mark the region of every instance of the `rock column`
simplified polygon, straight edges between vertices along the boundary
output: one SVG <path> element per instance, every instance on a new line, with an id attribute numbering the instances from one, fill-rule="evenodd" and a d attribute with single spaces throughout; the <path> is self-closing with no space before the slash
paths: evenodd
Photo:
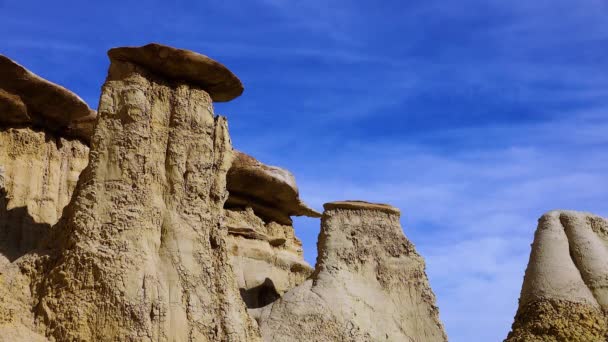
<path id="1" fill-rule="evenodd" d="M 110 50 L 111 64 L 99 103 L 99 120 L 92 140 L 89 165 L 81 175 L 75 195 L 56 231 L 53 248 L 61 252 L 46 261 L 48 269 L 43 280 L 36 285 L 40 299 L 35 311 L 47 328 L 47 335 L 62 341 L 256 341 L 258 333 L 241 300 L 228 257 L 225 240 L 227 232 L 221 225 L 226 191 L 226 174 L 233 158 L 226 120 L 213 114 L 212 97 L 205 82 L 216 82 L 223 77 L 235 78 L 226 68 L 204 56 L 159 45 L 149 45 L 141 48 L 122 48 Z M 184 80 L 177 71 L 197 70 L 212 63 L 215 80 Z M 174 66 L 164 72 L 149 63 Z"/>
<path id="2" fill-rule="evenodd" d="M 391 206 L 354 201 L 326 203 L 318 243 L 318 259 L 313 275 L 301 285 L 288 292 L 280 299 L 262 310 L 260 321 L 260 327 L 264 341 L 446 341 L 446 337 L 439 319 L 434 295 L 430 288 L 425 272 L 424 260 L 415 250 L 414 246 L 403 234 L 399 221 L 399 210 Z"/>

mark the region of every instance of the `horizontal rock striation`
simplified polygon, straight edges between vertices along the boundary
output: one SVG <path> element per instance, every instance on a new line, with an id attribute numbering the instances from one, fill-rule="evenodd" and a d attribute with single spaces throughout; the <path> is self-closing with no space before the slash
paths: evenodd
<path id="1" fill-rule="evenodd" d="M 512 329 L 507 338 L 507 342 L 522 341 L 605 341 L 608 337 L 608 322 L 605 314 L 608 309 L 608 220 L 588 213 L 569 211 L 551 211 L 540 218 L 523 284 L 519 302 L 519 306 Z"/>

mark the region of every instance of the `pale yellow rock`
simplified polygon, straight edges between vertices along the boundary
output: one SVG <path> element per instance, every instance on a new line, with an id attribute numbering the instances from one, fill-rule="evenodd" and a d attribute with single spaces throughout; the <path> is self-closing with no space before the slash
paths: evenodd
<path id="1" fill-rule="evenodd" d="M 0 125 L 9 126 L 17 124 L 35 126 L 63 137 L 77 138 L 88 144 L 91 135 L 95 125 L 96 113 L 77 95 L 63 87 L 47 80 L 37 75 L 6 56 L 0 55 Z"/>
<path id="2" fill-rule="evenodd" d="M 3 169 L 4 204 L 0 208 L 0 268 L 36 247 L 39 241 L 44 238 L 47 232 L 60 218 L 64 207 L 68 204 L 80 174 L 88 162 L 88 147 L 78 140 L 57 137 L 52 134 L 27 128 L 0 128 L 0 165 Z"/>
<path id="3" fill-rule="evenodd" d="M 302 244 L 294 233 L 294 228 L 290 225 L 282 225 L 275 222 L 264 223 L 262 219 L 256 216 L 251 207 L 241 210 L 227 209 L 224 225 L 228 227 L 228 247 L 233 267 L 242 297 L 249 309 L 259 308 L 268 304 L 279 298 L 282 294 L 300 284 L 311 274 L 313 269 L 303 258 Z"/>
<path id="4" fill-rule="evenodd" d="M 608 337 L 608 322 L 604 313 L 608 311 L 608 220 L 592 214 L 572 211 L 551 211 L 540 218 L 522 288 L 518 309 L 512 329 L 506 341 L 570 341 L 574 342 L 591 341 L 605 341 Z"/>
<path id="5" fill-rule="evenodd" d="M 299 286 L 289 291 L 281 298 L 264 308 L 258 318 L 264 341 L 446 341 L 446 337 L 439 319 L 434 295 L 429 286 L 422 257 L 416 253 L 414 246 L 403 234 L 399 221 L 398 210 L 392 207 L 372 205 L 362 206 L 360 202 L 351 202 L 346 205 L 327 204 L 322 219 L 321 232 L 319 236 L 317 264 L 313 276 Z"/>

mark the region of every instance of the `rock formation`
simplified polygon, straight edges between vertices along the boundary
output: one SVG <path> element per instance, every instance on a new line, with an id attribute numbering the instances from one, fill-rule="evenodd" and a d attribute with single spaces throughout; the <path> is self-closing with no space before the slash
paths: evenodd
<path id="1" fill-rule="evenodd" d="M 264 165 L 252 157 L 240 152 L 236 152 L 234 162 L 228 173 L 228 189 L 230 196 L 226 204 L 227 208 L 251 206 L 257 215 L 267 222 L 276 222 L 287 226 L 292 224 L 291 216 L 298 216 L 321 217 L 321 214 L 305 205 L 299 198 L 299 192 L 293 175 L 288 171 L 275 166 Z"/>
<path id="2" fill-rule="evenodd" d="M 258 320 L 264 341 L 447 341 L 446 337 L 439 319 L 434 295 L 429 286 L 422 257 L 416 253 L 414 246 L 403 234 L 399 221 L 400 211 L 392 206 L 355 201 L 326 203 L 318 243 L 318 258 L 314 273 L 308 280 L 262 310 Z"/>
<path id="3" fill-rule="evenodd" d="M 96 114 L 76 95 L 62 87 L 41 78 L 4 56 L 0 55 L 0 168 L 3 174 L 0 214 L 0 268 L 36 247 L 38 242 L 58 220 L 64 207 L 68 204 L 80 173 L 88 163 L 88 148 L 83 141 L 88 142 Z"/>
<path id="4" fill-rule="evenodd" d="M 211 97 L 204 88 L 131 62 L 122 54 L 120 59 L 111 58 L 111 66 L 101 94 L 98 122 L 92 139 L 89 165 L 82 173 L 73 199 L 45 246 L 44 255 L 24 257 L 20 266 L 31 279 L 32 300 L 24 300 L 36 303 L 33 311 L 38 332 L 60 341 L 168 340 L 191 341 L 256 341 L 258 333 L 241 300 L 229 262 L 226 245 L 227 230 L 220 224 L 227 195 L 225 181 L 232 159 L 232 151 L 225 118 L 213 116 Z M 231 73 L 218 63 L 213 63 L 216 74 Z M 148 50 L 144 48 L 138 53 L 145 55 Z M 160 47 L 161 57 L 166 55 Z"/>
<path id="5" fill-rule="evenodd" d="M 290 216 L 303 215 L 320 218 L 321 214 L 309 208 L 300 200 L 294 176 L 288 171 L 274 166 L 268 166 L 241 152 L 236 151 L 234 161 L 228 173 L 227 184 L 229 195 L 226 205 L 226 217 L 225 224 L 229 232 L 228 242 L 233 268 L 237 276 L 238 284 L 243 298 L 248 307 L 252 309 L 259 308 L 275 300 L 286 291 L 300 284 L 312 273 L 312 269 L 304 259 L 301 242 L 295 235 Z"/>
<path id="6" fill-rule="evenodd" d="M 118 48 L 108 51 L 111 63 L 96 114 L 75 94 L 34 74 L 7 58 L 0 55 L 0 340 L 15 341 L 260 341 L 335 341 L 442 341 L 446 339 L 425 273 L 423 260 L 403 235 L 399 221 L 399 211 L 393 207 L 360 202 L 326 203 L 319 240 L 318 262 L 314 271 L 303 259 L 301 243 L 295 235 L 291 216 L 322 216 L 301 201 L 294 177 L 288 170 L 266 165 L 232 148 L 225 118 L 214 116 L 212 101 L 229 101 L 244 92 L 240 80 L 224 66 L 203 55 L 157 44 Z"/>
<path id="7" fill-rule="evenodd" d="M 523 284 L 519 302 L 519 306 L 512 329 L 507 338 L 507 342 L 562 341 L 576 342 L 589 341 L 608 341 L 608 321 L 605 313 L 608 312 L 608 237 L 608 220 L 588 213 L 569 211 L 551 211 L 540 218 Z"/>
<path id="8" fill-rule="evenodd" d="M 0 55 L 0 113 L 0 125 L 14 127 L 25 126 L 44 129 L 44 131 L 56 133 L 57 136 L 77 138 L 88 143 L 94 127 L 96 114 L 86 103 L 75 94 L 58 85 L 41 78 L 5 56 Z"/>
<path id="9" fill-rule="evenodd" d="M 35 301 L 31 296 L 30 279 L 25 273 L 38 259 L 31 254 L 51 232 L 51 226 L 57 223 L 65 206 L 69 203 L 80 173 L 88 163 L 88 142 L 95 119 L 95 113 L 75 94 L 30 72 L 12 60 L 0 55 L 0 338 L 9 341 L 41 341 L 46 340 L 37 328 L 32 311 Z M 42 274 L 36 273 L 34 277 L 41 278 Z"/>

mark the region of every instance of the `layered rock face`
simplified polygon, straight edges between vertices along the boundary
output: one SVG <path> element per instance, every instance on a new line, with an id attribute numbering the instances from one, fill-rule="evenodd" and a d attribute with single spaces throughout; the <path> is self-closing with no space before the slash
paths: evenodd
<path id="1" fill-rule="evenodd" d="M 301 242 L 295 235 L 290 217 L 295 215 L 317 217 L 322 215 L 306 206 L 300 199 L 294 176 L 288 171 L 275 166 L 268 166 L 241 152 L 235 151 L 235 158 L 227 177 L 227 187 L 230 193 L 226 205 L 226 225 L 229 234 L 228 243 L 233 267 L 243 299 L 250 309 L 256 309 L 271 303 L 288 290 L 302 283 L 312 272 L 312 268 L 304 261 Z"/>
<path id="2" fill-rule="evenodd" d="M 313 275 L 301 285 L 288 292 L 284 296 L 262 310 L 258 320 L 264 341 L 446 341 L 446 337 L 439 319 L 434 295 L 429 286 L 422 257 L 417 254 L 412 243 L 403 235 L 399 221 L 400 211 L 392 206 L 357 202 L 335 202 L 325 204 L 318 244 L 318 259 Z"/>
<path id="3" fill-rule="evenodd" d="M 542 216 L 539 221 L 519 301 L 519 306 L 512 329 L 506 340 L 510 342 L 521 341 L 604 341 L 608 339 L 608 321 L 605 314 L 608 310 L 608 220 L 588 213 L 569 211 L 552 211 Z"/>

